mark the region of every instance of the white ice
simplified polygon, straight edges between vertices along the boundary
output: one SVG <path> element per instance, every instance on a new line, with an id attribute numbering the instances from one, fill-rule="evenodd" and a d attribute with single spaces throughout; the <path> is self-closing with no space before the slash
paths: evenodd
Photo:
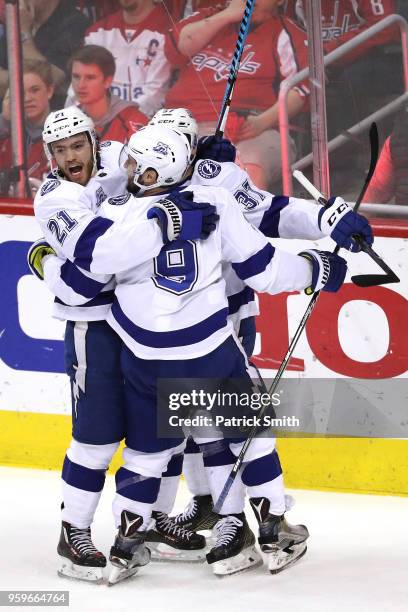
<path id="1" fill-rule="evenodd" d="M 214 577 L 209 566 L 202 564 L 151 563 L 133 578 L 111 588 L 59 578 L 56 573 L 57 562 L 56 545 L 59 535 L 60 480 L 58 472 L 52 472 L 1 467 L 0 540 L 0 590 L 70 590 L 70 611 L 97 612 L 180 612 L 184 610 L 196 612 L 361 612 L 392 612 L 408 610 L 408 498 L 300 491 L 291 491 L 296 498 L 296 506 L 286 515 L 291 522 L 306 523 L 311 534 L 307 554 L 298 564 L 276 576 L 268 574 L 265 566 L 250 572 L 221 579 Z M 114 535 L 110 506 L 114 488 L 113 478 L 108 477 L 93 529 L 94 541 L 106 554 L 110 550 Z M 177 510 L 182 509 L 189 495 L 183 484 L 177 499 Z M 255 525 L 250 509 L 247 516 L 255 529 Z"/>

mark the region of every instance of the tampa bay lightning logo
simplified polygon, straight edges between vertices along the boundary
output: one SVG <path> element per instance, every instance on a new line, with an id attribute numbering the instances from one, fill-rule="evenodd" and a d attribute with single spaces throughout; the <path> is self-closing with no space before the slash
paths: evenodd
<path id="1" fill-rule="evenodd" d="M 153 147 L 153 151 L 158 153 L 159 154 L 163 155 L 167 155 L 170 147 L 166 144 L 160 141 Z"/>
<path id="2" fill-rule="evenodd" d="M 61 183 L 58 179 L 52 179 L 48 181 L 42 186 L 40 193 L 41 197 L 51 192 L 58 187 Z"/>
<path id="3" fill-rule="evenodd" d="M 129 199 L 131 194 L 129 193 L 127 194 L 113 197 L 108 199 L 108 203 L 112 205 L 119 206 L 125 204 Z"/>
<path id="4" fill-rule="evenodd" d="M 103 148 L 111 146 L 112 142 L 110 141 L 102 141 L 104 142 L 100 142 L 99 145 L 102 149 Z"/>
<path id="5" fill-rule="evenodd" d="M 197 170 L 200 176 L 206 179 L 214 178 L 220 174 L 222 168 L 220 164 L 214 161 L 210 160 L 205 160 L 200 162 L 197 168 Z"/>

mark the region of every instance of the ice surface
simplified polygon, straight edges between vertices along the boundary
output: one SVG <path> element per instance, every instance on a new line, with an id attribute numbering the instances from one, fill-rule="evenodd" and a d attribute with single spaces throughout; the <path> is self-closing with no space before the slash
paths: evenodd
<path id="1" fill-rule="evenodd" d="M 135 577 L 111 588 L 62 579 L 56 575 L 57 560 L 56 546 L 59 535 L 60 480 L 57 472 L 0 467 L 1 496 L 0 513 L 0 590 L 70 590 L 70 611 L 97 612 L 113 611 L 118 612 L 273 612 L 391 612 L 408 610 L 408 502 L 407 498 L 297 491 L 290 492 L 296 497 L 296 507 L 287 514 L 289 521 L 307 524 L 311 535 L 307 554 L 298 564 L 276 576 L 268 575 L 265 566 L 250 572 L 222 579 L 214 577 L 209 566 L 201 564 L 150 563 Z M 114 538 L 114 531 L 110 508 L 114 487 L 113 477 L 108 477 L 93 529 L 94 543 L 107 554 Z M 177 499 L 177 510 L 182 509 L 190 494 L 183 483 Z M 248 509 L 248 518 L 255 529 L 252 512 Z"/>

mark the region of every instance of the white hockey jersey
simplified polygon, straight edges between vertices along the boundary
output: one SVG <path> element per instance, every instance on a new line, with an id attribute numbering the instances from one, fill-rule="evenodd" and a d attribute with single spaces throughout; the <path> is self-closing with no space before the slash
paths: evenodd
<path id="1" fill-rule="evenodd" d="M 114 280 L 111 274 L 131 268 L 136 262 L 149 260 L 158 254 L 163 245 L 161 232 L 156 222 L 145 218 L 136 224 L 121 222 L 123 215 L 120 208 L 132 197 L 128 194 L 110 199 L 101 185 L 92 178 L 86 187 L 54 177 L 43 182 L 35 197 L 34 211 L 45 238 L 64 261 L 52 257 L 44 258 L 44 269 L 47 285 L 56 297 L 53 314 L 58 318 L 72 320 L 100 320 L 105 319 L 113 300 Z M 118 171 L 118 157 L 123 144 L 109 141 L 101 149 L 101 168 L 98 173 L 101 178 L 105 175 L 109 178 L 113 170 Z"/>
<path id="2" fill-rule="evenodd" d="M 247 172 L 232 162 L 220 163 L 210 160 L 202 160 L 197 163 L 190 184 L 223 187 L 233 195 L 247 221 L 269 238 L 294 238 L 315 240 L 324 236 L 318 225 L 318 215 L 322 207 L 302 199 L 272 194 L 256 187 L 252 182 Z M 226 283 L 226 288 L 229 304 L 229 311 L 237 333 L 241 319 L 259 314 L 259 309 L 254 290 L 239 278 L 229 263 L 225 263 L 223 272 Z"/>
<path id="3" fill-rule="evenodd" d="M 175 241 L 162 248 L 159 255 L 125 272 L 116 274 L 117 284 L 114 303 L 107 319 L 109 323 L 136 356 L 147 359 L 189 359 L 208 354 L 223 342 L 232 333 L 232 323 L 228 318 L 228 306 L 221 262 L 229 262 L 237 276 L 252 288 L 261 292 L 278 293 L 285 291 L 301 290 L 310 285 L 312 276 L 311 264 L 302 257 L 274 248 L 261 232 L 247 223 L 231 194 L 225 189 L 191 185 L 186 188 L 194 192 L 194 200 L 209 202 L 216 206 L 220 218 L 216 229 L 207 240 L 187 241 Z M 144 221 L 147 212 L 162 195 L 134 199 L 134 205 L 128 208 L 133 212 L 128 218 L 129 222 Z"/>
<path id="4" fill-rule="evenodd" d="M 277 237 L 318 239 L 324 234 L 318 229 L 317 217 L 321 207 L 304 200 L 282 196 L 275 196 L 254 186 L 246 172 L 233 163 L 220 164 L 211 160 L 205 160 L 197 163 L 191 183 L 226 187 L 234 196 L 247 220 L 269 237 Z M 45 279 L 49 288 L 58 298 L 59 306 L 55 315 L 62 318 L 87 319 L 89 314 L 102 318 L 109 312 L 109 304 L 113 299 L 112 282 L 109 287 L 109 294 L 97 297 L 98 285 L 86 281 L 81 285 L 77 280 L 81 272 L 77 269 L 75 277 L 66 275 L 60 261 L 51 257 L 44 260 Z M 223 269 L 229 306 L 229 314 L 238 333 L 241 320 L 247 317 L 259 314 L 255 292 L 237 276 L 229 263 L 223 263 Z M 100 172 L 89 184 L 85 190 L 93 210 L 98 208 L 100 190 L 110 196 L 124 193 L 126 179 L 118 172 Z M 102 215 L 110 219 L 115 217 L 110 204 L 105 201 Z M 75 278 L 75 288 L 66 285 Z M 103 307 L 93 305 L 100 300 L 104 301 Z M 62 302 L 72 306 L 62 306 Z M 91 297 L 90 303 L 84 303 Z M 81 293 L 83 287 L 88 289 Z M 132 205 L 130 201 L 126 206 Z"/>

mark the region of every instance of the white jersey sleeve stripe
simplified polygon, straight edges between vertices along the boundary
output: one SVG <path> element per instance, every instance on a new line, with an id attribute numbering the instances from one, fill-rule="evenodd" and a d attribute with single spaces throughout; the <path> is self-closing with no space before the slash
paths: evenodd
<path id="1" fill-rule="evenodd" d="M 253 289 L 247 286 L 243 290 L 239 292 L 232 295 L 228 296 L 228 305 L 229 315 L 233 315 L 239 311 L 241 307 L 252 302 L 255 298 L 255 294 Z"/>
<path id="2" fill-rule="evenodd" d="M 61 271 L 60 275 L 63 282 L 74 291 L 80 295 L 88 298 L 89 299 L 94 298 L 104 287 L 106 283 L 99 282 L 87 276 L 83 273 L 68 259 L 61 267 Z"/>
<path id="3" fill-rule="evenodd" d="M 76 243 L 74 253 L 74 263 L 85 270 L 90 271 L 93 257 L 93 253 L 97 239 L 106 233 L 107 230 L 113 225 L 113 221 L 110 220 L 103 217 L 95 217 L 87 226 Z"/>
<path id="4" fill-rule="evenodd" d="M 171 331 L 159 332 L 150 330 L 140 327 L 131 321 L 122 310 L 116 297 L 112 307 L 111 314 L 122 329 L 134 340 L 139 344 L 152 348 L 161 349 L 189 346 L 207 339 L 213 334 L 227 325 L 228 308 L 224 308 L 214 313 L 200 322 L 189 327 Z"/>
<path id="5" fill-rule="evenodd" d="M 289 203 L 289 198 L 285 196 L 273 196 L 270 207 L 265 211 L 258 229 L 266 236 L 273 238 L 280 237 L 279 227 L 282 209 L 286 207 Z"/>
<path id="6" fill-rule="evenodd" d="M 259 275 L 264 272 L 274 256 L 275 248 L 269 243 L 259 251 L 243 262 L 236 263 L 232 263 L 233 269 L 241 280 L 245 280 L 253 276 Z"/>
<path id="7" fill-rule="evenodd" d="M 109 305 L 113 303 L 114 297 L 114 290 L 109 290 L 100 293 L 94 298 L 83 304 L 81 304 L 81 308 L 85 307 L 88 308 L 95 306 Z M 66 306 L 66 304 L 60 299 L 56 296 L 55 301 L 57 303 Z"/>

